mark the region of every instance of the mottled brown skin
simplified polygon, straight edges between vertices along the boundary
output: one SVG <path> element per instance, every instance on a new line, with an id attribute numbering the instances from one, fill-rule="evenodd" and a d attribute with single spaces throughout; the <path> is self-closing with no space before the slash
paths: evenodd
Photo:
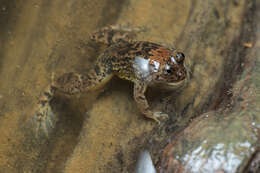
<path id="1" fill-rule="evenodd" d="M 93 34 L 94 35 L 90 38 L 95 41 L 109 45 L 99 57 L 98 57 L 96 62 L 91 69 L 86 75 L 74 73 L 67 73 L 55 80 L 53 82 L 45 91 L 40 99 L 38 108 L 36 114 L 39 120 L 45 119 L 44 117 L 51 113 L 49 106 L 49 103 L 57 90 L 65 94 L 72 95 L 79 93 L 91 91 L 101 87 L 115 75 L 119 77 L 134 82 L 134 97 L 141 112 L 147 117 L 159 122 L 159 118 L 163 117 L 167 117 L 167 115 L 160 112 L 153 112 L 149 107 L 145 94 L 147 87 L 155 84 L 168 85 L 169 86 L 184 80 L 187 76 L 187 72 L 184 63 L 184 54 L 165 47 L 158 44 L 145 41 L 134 41 L 135 31 L 123 28 L 107 27 Z"/>

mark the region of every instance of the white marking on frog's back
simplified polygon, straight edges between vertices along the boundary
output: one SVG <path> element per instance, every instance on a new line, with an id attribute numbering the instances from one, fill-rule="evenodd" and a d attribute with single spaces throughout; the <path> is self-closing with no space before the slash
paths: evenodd
<path id="1" fill-rule="evenodd" d="M 148 76 L 151 76 L 150 66 L 149 61 L 151 60 L 147 59 L 146 59 L 140 56 L 136 56 L 138 57 L 135 57 L 133 65 L 133 67 L 137 76 L 137 77 L 146 78 L 146 79 L 150 77 Z"/>
<path id="2" fill-rule="evenodd" d="M 149 59 L 145 59 L 142 57 L 137 56 L 136 58 L 135 56 L 135 63 L 134 63 L 139 70 L 144 73 L 148 73 L 149 71 Z"/>

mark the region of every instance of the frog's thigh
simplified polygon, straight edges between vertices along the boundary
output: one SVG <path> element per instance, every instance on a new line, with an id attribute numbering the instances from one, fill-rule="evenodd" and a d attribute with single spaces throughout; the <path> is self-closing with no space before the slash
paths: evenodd
<path id="1" fill-rule="evenodd" d="M 103 87 L 104 84 L 111 79 L 112 75 L 111 73 L 106 73 L 98 74 L 93 68 L 90 72 L 85 75 L 72 72 L 70 73 L 66 73 L 57 79 L 54 84 L 54 87 L 58 90 L 66 94 L 72 95 L 75 94 L 83 92 L 85 92 L 98 89 L 99 88 Z"/>

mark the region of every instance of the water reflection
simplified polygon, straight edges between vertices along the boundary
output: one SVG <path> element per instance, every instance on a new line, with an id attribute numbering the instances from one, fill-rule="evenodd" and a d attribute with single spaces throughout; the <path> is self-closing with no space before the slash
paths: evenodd
<path id="1" fill-rule="evenodd" d="M 249 156 L 249 152 L 236 152 L 237 150 L 242 151 L 238 148 L 245 148 L 249 149 L 249 148 L 254 150 L 251 145 L 248 141 L 246 141 L 242 143 L 237 143 L 233 145 L 232 144 L 226 145 L 223 143 L 219 143 L 214 146 L 212 146 L 209 151 L 204 145 L 208 143 L 205 139 L 202 145 L 201 145 L 196 148 L 190 153 L 187 154 L 181 159 L 186 163 L 185 172 L 194 172 L 194 173 L 198 172 L 213 173 L 220 170 L 223 170 L 230 173 L 236 172 L 243 160 L 245 156 Z"/>

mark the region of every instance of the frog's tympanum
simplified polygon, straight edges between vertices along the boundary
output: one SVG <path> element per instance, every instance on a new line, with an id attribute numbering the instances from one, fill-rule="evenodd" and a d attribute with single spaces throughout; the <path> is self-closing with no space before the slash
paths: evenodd
<path id="1" fill-rule="evenodd" d="M 161 118 L 167 117 L 167 114 L 160 112 L 154 112 L 150 109 L 145 96 L 145 92 L 148 86 L 157 85 L 171 86 L 184 80 L 188 76 L 184 63 L 185 57 L 183 53 L 152 42 L 144 41 L 134 41 L 136 31 L 128 29 L 124 29 L 116 27 L 108 27 L 94 33 L 91 38 L 92 40 L 106 44 L 107 48 L 99 56 L 96 61 L 96 62 L 87 74 L 67 73 L 56 79 L 45 91 L 40 99 L 38 109 L 36 110 L 36 114 L 39 120 L 51 113 L 51 109 L 49 103 L 55 94 L 56 91 L 69 95 L 91 91 L 101 87 L 115 75 L 120 78 L 128 80 L 134 83 L 134 98 L 140 111 L 147 117 L 159 122 L 160 117 Z"/>

